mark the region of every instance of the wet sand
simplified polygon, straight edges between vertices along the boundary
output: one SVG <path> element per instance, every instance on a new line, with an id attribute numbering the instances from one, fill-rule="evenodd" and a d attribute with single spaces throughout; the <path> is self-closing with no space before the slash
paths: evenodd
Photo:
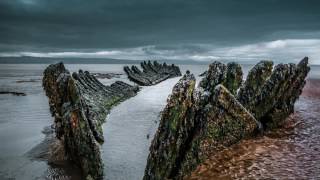
<path id="1" fill-rule="evenodd" d="M 320 79 L 307 79 L 307 82 L 305 86 L 301 95 L 302 97 L 317 98 L 319 99 L 320 97 Z"/>
<path id="2" fill-rule="evenodd" d="M 199 166 L 187 179 L 289 179 L 320 179 L 320 79 L 308 79 L 302 94 L 295 105 L 295 113 L 290 116 L 283 127 L 272 131 L 267 132 L 262 136 L 244 140 L 214 155 L 208 160 Z"/>
<path id="3" fill-rule="evenodd" d="M 159 124 L 160 116 L 159 111 L 165 107 L 167 98 L 171 92 L 172 86 L 178 81 L 180 77 L 172 78 L 153 86 L 143 87 L 137 95 L 125 101 L 113 108 L 107 118 L 107 122 L 103 125 L 105 141 L 102 147 L 102 155 L 105 166 L 104 171 L 105 179 L 112 180 L 141 180 L 143 177 L 149 151 L 149 147 Z"/>

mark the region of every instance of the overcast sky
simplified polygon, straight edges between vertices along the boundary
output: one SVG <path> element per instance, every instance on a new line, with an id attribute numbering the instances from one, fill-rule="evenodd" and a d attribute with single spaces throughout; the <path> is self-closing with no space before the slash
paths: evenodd
<path id="1" fill-rule="evenodd" d="M 49 57 L 89 57 L 129 59 L 167 59 L 203 61 L 221 59 L 230 59 L 248 61 L 257 61 L 263 59 L 273 59 L 277 61 L 295 61 L 309 55 L 313 64 L 320 64 L 320 0 L 200 0 L 90 0 L 0 0 L 0 56 L 26 56 Z"/>

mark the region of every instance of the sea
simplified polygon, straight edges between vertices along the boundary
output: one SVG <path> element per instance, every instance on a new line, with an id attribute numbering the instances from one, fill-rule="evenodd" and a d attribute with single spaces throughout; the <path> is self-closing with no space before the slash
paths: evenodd
<path id="1" fill-rule="evenodd" d="M 0 94 L 0 180 L 15 179 L 76 179 L 75 177 L 62 170 L 56 175 L 52 174 L 52 165 L 45 161 L 31 158 L 28 154 L 33 148 L 41 143 L 45 137 L 44 130 L 54 122 L 49 111 L 48 99 L 45 95 L 42 85 L 42 73 L 49 64 L 0 64 L 0 91 L 8 91 L 23 92 L 27 96 L 17 96 L 9 94 Z M 142 88 L 138 95 L 127 100 L 112 109 L 103 126 L 105 141 L 101 147 L 104 166 L 105 179 L 115 180 L 140 180 L 143 176 L 149 151 L 149 147 L 159 123 L 160 113 L 166 105 L 167 99 L 171 92 L 174 85 L 179 79 L 179 77 L 166 80 L 156 85 Z M 67 69 L 74 73 L 80 69 L 98 73 L 121 73 L 121 76 L 110 79 L 98 79 L 105 84 L 110 84 L 115 81 L 119 80 L 130 83 L 123 71 L 124 64 L 65 64 Z M 189 65 L 184 64 L 179 66 L 184 73 L 188 69 L 200 80 L 198 75 L 207 69 L 209 65 L 197 65 L 195 64 Z M 314 65 L 311 68 L 308 78 L 320 79 L 320 66 Z M 245 75 L 253 65 L 242 65 Z M 307 106 L 305 103 L 299 100 L 298 105 L 300 109 Z M 318 124 L 316 130 L 320 133 L 320 120 L 312 122 Z M 278 149 L 272 149 L 272 151 L 281 151 Z M 320 140 L 314 143 L 320 144 Z M 307 137 L 304 141 L 308 141 Z"/>

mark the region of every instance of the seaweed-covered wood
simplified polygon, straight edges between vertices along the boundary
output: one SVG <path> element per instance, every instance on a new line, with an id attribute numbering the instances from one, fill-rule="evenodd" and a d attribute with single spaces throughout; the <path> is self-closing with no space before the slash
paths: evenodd
<path id="1" fill-rule="evenodd" d="M 211 153 L 219 147 L 218 145 L 226 146 L 230 145 L 251 134 L 260 127 L 258 122 L 236 99 L 223 85 L 219 85 L 212 89 L 209 88 L 203 92 L 195 92 L 195 80 L 193 75 L 185 74 L 174 87 L 171 95 L 168 100 L 168 103 L 163 112 L 159 127 L 151 146 L 146 169 L 144 179 L 172 179 L 181 178 L 186 172 L 190 172 L 194 168 Z M 200 101 L 205 100 L 205 103 Z"/>
<path id="2" fill-rule="evenodd" d="M 67 157 L 81 167 L 85 176 L 95 179 L 101 179 L 103 176 L 103 163 L 100 154 L 100 143 L 104 142 L 102 127 L 102 123 L 104 123 L 107 114 L 111 108 L 113 106 L 121 101 L 133 96 L 138 92 L 139 88 L 119 81 L 114 83 L 109 86 L 105 86 L 87 71 L 78 70 L 80 71 L 71 75 L 69 71 L 65 69 L 63 63 L 49 65 L 45 70 L 43 78 L 43 87 L 49 99 L 50 111 L 55 119 L 54 121 L 56 136 L 59 139 L 63 142 L 65 152 Z"/>
<path id="3" fill-rule="evenodd" d="M 294 104 L 300 95 L 305 84 L 305 79 L 310 69 L 308 65 L 308 58 L 306 57 L 297 64 L 277 64 L 272 71 L 272 63 L 268 62 L 266 66 L 259 63 L 259 65 L 254 67 L 253 71 L 250 71 L 244 87 L 240 89 L 238 96 L 239 101 L 260 121 L 267 127 L 275 127 L 282 124 L 283 120 L 294 111 Z"/>
<path id="4" fill-rule="evenodd" d="M 273 68 L 273 62 L 271 61 L 261 61 L 253 67 L 249 72 L 247 76 L 246 80 L 243 85 L 239 90 L 238 95 L 237 93 L 237 98 L 241 104 L 247 108 L 249 110 L 250 110 L 254 107 L 254 103 L 257 99 L 258 94 L 260 94 L 262 87 L 270 76 L 272 72 Z"/>
<path id="5" fill-rule="evenodd" d="M 217 85 L 224 82 L 226 78 L 227 70 L 227 66 L 224 64 L 218 61 L 216 61 L 209 65 L 209 68 L 204 78 L 200 81 L 199 86 L 205 90 L 206 91 L 212 91 L 215 87 Z"/>
<path id="6" fill-rule="evenodd" d="M 159 128 L 152 142 L 145 172 L 144 180 L 155 179 L 181 179 L 187 175 L 206 159 L 225 147 L 238 142 L 243 138 L 252 136 L 259 132 L 264 128 L 273 128 L 278 126 L 294 111 L 294 104 L 301 93 L 305 83 L 305 79 L 310 69 L 308 65 L 308 59 L 307 57 L 297 64 L 278 64 L 273 69 L 273 62 L 269 61 L 263 61 L 257 64 L 249 73 L 246 80 L 242 85 L 242 74 L 241 67 L 235 63 L 229 63 L 227 66 L 219 62 L 215 62 L 211 64 L 205 76 L 201 81 L 198 88 L 194 87 L 195 80 L 193 76 L 189 74 L 184 75 L 182 79 L 174 86 L 172 94 L 168 99 L 168 103 L 162 114 Z"/>
<path id="7" fill-rule="evenodd" d="M 237 94 L 237 90 L 242 84 L 243 74 L 242 69 L 240 65 L 240 64 L 233 62 L 227 64 L 227 69 L 226 78 L 223 84 L 233 95 Z"/>
<path id="8" fill-rule="evenodd" d="M 229 63 L 226 65 L 218 61 L 216 61 L 209 65 L 209 69 L 200 75 L 204 76 L 199 85 L 202 88 L 206 91 L 210 91 L 210 88 L 215 88 L 215 86 L 219 84 L 223 84 L 231 93 L 235 95 L 237 93 L 237 89 L 242 85 L 242 82 L 243 74 L 241 66 L 237 63 L 233 62 Z"/>
<path id="9" fill-rule="evenodd" d="M 148 165 L 146 170 L 146 174 L 144 179 L 159 179 L 170 178 L 175 176 L 176 169 L 178 169 L 179 161 L 183 156 L 183 152 L 187 147 L 183 146 L 186 145 L 189 137 L 190 132 L 195 124 L 190 117 L 194 116 L 194 111 L 192 107 L 193 103 L 193 92 L 195 88 L 195 77 L 190 74 L 185 74 L 180 80 L 174 87 L 172 93 L 164 110 L 162 116 L 159 127 L 154 139 L 150 148 L 150 154 L 148 160 Z"/>
<path id="10" fill-rule="evenodd" d="M 181 73 L 179 67 L 174 65 L 175 64 L 169 65 L 165 64 L 167 63 L 160 64 L 156 61 L 153 62 L 149 61 L 147 62 L 145 61 L 140 64 L 143 70 L 142 71 L 137 67 L 133 65 L 130 69 L 128 66 L 124 66 L 124 70 L 128 76 L 129 79 L 139 85 L 144 86 L 148 86 L 157 84 L 169 78 L 178 77 L 176 76 L 181 76 Z"/>

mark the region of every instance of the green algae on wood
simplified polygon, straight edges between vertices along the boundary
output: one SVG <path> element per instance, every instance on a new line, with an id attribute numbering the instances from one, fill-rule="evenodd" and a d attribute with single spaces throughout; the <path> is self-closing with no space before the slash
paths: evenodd
<path id="1" fill-rule="evenodd" d="M 227 64 L 227 69 L 226 78 L 223 84 L 234 96 L 237 92 L 237 90 L 242 84 L 243 74 L 242 69 L 240 65 L 240 64 L 233 62 Z"/>
<path id="2" fill-rule="evenodd" d="M 190 172 L 200 163 L 207 159 L 211 155 L 225 147 L 236 143 L 242 139 L 253 135 L 260 130 L 261 126 L 259 122 L 254 118 L 250 112 L 248 112 L 222 84 L 216 86 L 207 104 L 197 110 L 193 119 L 195 119 L 196 123 L 201 125 L 195 126 L 194 133 L 190 136 L 189 146 L 190 148 L 185 150 L 184 158 L 181 162 L 181 167 L 180 171 L 176 172 L 176 178 L 179 179 Z"/>
<path id="3" fill-rule="evenodd" d="M 255 119 L 235 98 L 223 85 L 219 85 L 211 91 L 212 95 L 207 100 L 207 104 L 198 103 L 201 93 L 195 91 L 195 80 L 193 75 L 187 74 L 174 86 L 171 97 L 170 95 L 167 105 L 163 112 L 159 127 L 151 146 L 146 169 L 144 179 L 169 179 L 181 178 L 185 172 L 193 168 L 199 163 L 204 160 L 208 152 L 207 147 L 215 146 L 219 142 L 225 145 L 229 145 L 250 134 L 258 128 L 259 124 Z M 218 126 L 223 123 L 226 126 Z M 219 118 L 219 122 L 214 120 Z"/>
<path id="4" fill-rule="evenodd" d="M 209 68 L 204 78 L 200 81 L 199 86 L 200 87 L 207 91 L 211 92 L 214 88 L 217 85 L 225 81 L 226 77 L 227 67 L 226 65 L 218 61 L 215 61 L 209 65 Z"/>
<path id="5" fill-rule="evenodd" d="M 253 67 L 249 72 L 243 85 L 239 90 L 238 95 L 237 93 L 237 98 L 241 104 L 250 110 L 250 109 L 254 108 L 254 101 L 256 101 L 256 97 L 260 92 L 262 88 L 262 87 L 266 81 L 270 76 L 272 72 L 273 66 L 273 62 L 271 61 L 261 61 Z"/>
<path id="6" fill-rule="evenodd" d="M 235 95 L 237 90 L 242 84 L 243 73 L 242 70 L 241 66 L 237 63 L 233 62 L 229 63 L 226 65 L 218 61 L 215 61 L 209 65 L 209 69 L 200 75 L 205 77 L 200 81 L 199 86 L 205 90 L 206 91 L 210 91 L 209 87 L 210 88 L 214 88 L 217 84 L 223 84 L 231 93 Z"/>
<path id="7" fill-rule="evenodd" d="M 286 117 L 294 111 L 294 104 L 300 95 L 305 84 L 305 79 L 310 69 L 308 65 L 308 58 L 306 57 L 297 64 L 280 64 L 276 65 L 270 76 L 267 81 L 263 84 L 262 89 L 258 94 L 256 100 L 252 105 L 253 106 L 250 110 L 255 116 L 258 120 L 262 122 L 268 128 L 276 127 L 282 124 Z"/>
<path id="8" fill-rule="evenodd" d="M 189 132 L 193 128 L 194 123 L 190 121 L 189 117 L 194 113 L 191 107 L 193 103 L 193 93 L 195 86 L 195 77 L 190 74 L 185 74 L 180 80 L 174 87 L 171 95 L 168 100 L 168 103 L 163 112 L 158 131 L 157 132 L 150 148 L 151 150 L 148 160 L 148 165 L 146 171 L 146 175 L 143 179 L 163 179 L 163 177 L 171 177 L 176 168 L 177 162 L 181 157 L 181 153 L 184 149 L 183 144 L 186 144 Z M 170 152 L 165 150 L 170 149 Z M 169 117 L 171 119 L 165 119 Z M 166 163 L 162 162 L 166 161 Z"/>

